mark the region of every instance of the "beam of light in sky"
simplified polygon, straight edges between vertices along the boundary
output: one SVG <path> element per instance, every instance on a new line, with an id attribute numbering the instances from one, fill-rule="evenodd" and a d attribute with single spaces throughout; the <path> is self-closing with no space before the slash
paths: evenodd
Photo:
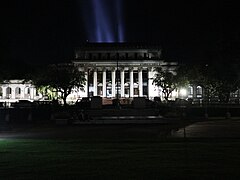
<path id="1" fill-rule="evenodd" d="M 92 42 L 110 42 L 124 42 L 123 22 L 122 11 L 122 0 L 91 0 L 90 3 L 90 8 L 87 12 L 85 9 L 85 14 L 86 29 L 88 36 L 89 41 Z"/>
<path id="2" fill-rule="evenodd" d="M 102 3 L 104 1 L 94 0 L 94 9 L 96 24 L 95 24 L 97 31 L 97 42 L 109 42 L 114 41 L 114 39 L 111 26 L 110 27 L 110 22 L 108 16 L 107 6 Z"/>
<path id="3" fill-rule="evenodd" d="M 121 0 L 116 0 L 116 7 L 117 17 L 118 29 L 118 33 L 117 31 L 118 35 L 118 42 L 124 42 L 123 26 L 123 22 L 122 9 L 122 4 Z"/>

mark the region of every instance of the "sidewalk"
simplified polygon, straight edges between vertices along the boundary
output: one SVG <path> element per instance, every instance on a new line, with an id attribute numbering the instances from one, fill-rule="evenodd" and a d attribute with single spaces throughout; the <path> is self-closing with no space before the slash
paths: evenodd
<path id="1" fill-rule="evenodd" d="M 97 117 L 92 117 L 90 120 L 86 121 L 75 121 L 72 123 L 76 125 L 93 124 L 170 124 L 179 122 L 179 119 L 175 118 L 165 118 L 162 116 L 105 116 L 99 117 L 95 116 Z"/>
<path id="2" fill-rule="evenodd" d="M 210 118 L 207 120 L 203 121 L 194 123 L 189 125 L 184 128 L 180 128 L 179 130 L 173 131 L 171 132 L 172 137 L 184 137 L 184 131 L 185 129 L 186 137 L 191 138 L 232 138 L 236 139 L 240 138 L 240 118 L 224 119 L 225 118 L 218 119 L 214 118 Z"/>

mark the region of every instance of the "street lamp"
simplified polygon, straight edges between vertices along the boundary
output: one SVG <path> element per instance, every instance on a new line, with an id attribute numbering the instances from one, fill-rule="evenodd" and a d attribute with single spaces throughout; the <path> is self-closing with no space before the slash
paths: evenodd
<path id="1" fill-rule="evenodd" d="M 119 94 L 118 87 L 119 83 L 118 85 L 119 77 L 119 60 L 118 62 L 119 55 L 117 55 L 117 79 L 116 77 L 117 81 L 117 101 L 119 98 Z"/>
<path id="2" fill-rule="evenodd" d="M 187 90 L 184 88 L 180 89 L 180 93 L 179 91 L 181 97 L 186 97 L 187 95 Z"/>
<path id="3" fill-rule="evenodd" d="M 117 108 L 119 108 L 119 74 L 120 76 L 119 71 L 119 55 L 117 52 L 117 55 L 116 60 L 117 64 L 116 77 L 117 75 L 116 79 L 117 81 L 116 85 L 117 89 L 116 87 L 117 93 L 117 97 L 116 102 L 117 100 L 116 104 L 117 102 L 116 106 L 117 104 Z"/>

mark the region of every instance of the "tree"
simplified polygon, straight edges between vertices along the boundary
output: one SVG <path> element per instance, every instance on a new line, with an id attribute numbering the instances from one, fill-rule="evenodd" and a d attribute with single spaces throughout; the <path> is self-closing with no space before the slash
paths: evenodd
<path id="1" fill-rule="evenodd" d="M 218 97 L 220 101 L 221 102 L 225 102 L 226 104 L 229 100 L 231 91 L 232 92 L 234 92 L 238 89 L 239 85 L 239 74 L 237 69 L 238 69 L 236 64 L 221 64 L 223 63 L 216 64 L 211 63 L 209 64 L 195 65 L 187 68 L 186 75 L 190 84 L 197 84 L 202 85 L 205 90 L 205 97 L 207 101 L 213 97 Z"/>
<path id="2" fill-rule="evenodd" d="M 195 85 L 199 85 L 203 87 L 205 91 L 205 97 L 208 98 L 216 96 L 216 90 L 217 82 L 214 77 L 213 75 L 213 71 L 210 71 L 209 66 L 208 64 L 185 64 L 185 75 L 187 78 L 189 82 L 189 84 Z"/>
<path id="3" fill-rule="evenodd" d="M 228 103 L 230 98 L 230 93 L 237 91 L 239 87 L 239 75 L 237 66 L 234 64 L 228 64 L 226 67 L 225 64 L 220 64 L 215 67 L 216 69 L 214 74 L 214 78 L 216 81 L 217 82 L 216 91 L 219 98 L 220 102 Z"/>
<path id="4" fill-rule="evenodd" d="M 153 70 L 156 72 L 154 79 L 153 77 L 153 84 L 154 84 L 159 87 L 162 88 L 162 93 L 164 94 L 164 98 L 167 102 L 168 101 L 170 94 L 175 90 L 182 87 L 186 86 L 188 83 L 187 79 L 184 74 L 184 68 L 181 66 L 179 66 L 176 70 L 175 72 L 169 71 L 170 70 L 165 70 L 161 67 L 157 67 Z"/>
<path id="5" fill-rule="evenodd" d="M 58 94 L 59 92 L 65 106 L 67 104 L 66 101 L 67 96 L 72 93 L 73 89 L 80 90 L 84 90 L 83 88 L 86 80 L 85 77 L 85 73 L 81 71 L 75 66 L 72 64 L 59 64 L 57 65 L 49 65 L 46 70 L 44 70 L 36 75 L 35 75 L 33 79 L 33 83 L 38 87 L 47 86 L 54 89 Z"/>

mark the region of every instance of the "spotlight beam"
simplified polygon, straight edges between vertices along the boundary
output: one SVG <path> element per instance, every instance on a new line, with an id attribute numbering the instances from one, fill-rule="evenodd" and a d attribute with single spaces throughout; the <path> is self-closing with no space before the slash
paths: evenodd
<path id="1" fill-rule="evenodd" d="M 122 0 L 114 0 L 116 1 L 108 0 L 92 0 L 90 1 L 91 5 L 89 6 L 93 10 L 86 11 L 85 15 L 86 21 L 85 19 L 86 25 L 86 30 L 88 34 L 90 42 L 124 42 L 123 20 L 122 13 Z"/>

